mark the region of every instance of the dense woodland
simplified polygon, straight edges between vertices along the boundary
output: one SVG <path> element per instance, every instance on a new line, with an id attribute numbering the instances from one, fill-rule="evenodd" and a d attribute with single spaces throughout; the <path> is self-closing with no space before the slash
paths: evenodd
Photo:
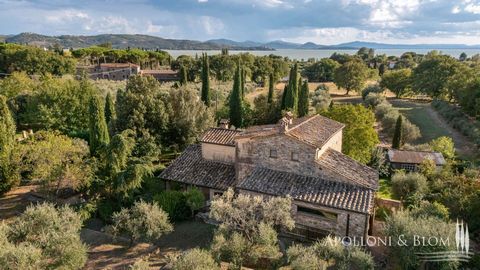
<path id="1" fill-rule="evenodd" d="M 480 145 L 479 119 L 480 115 L 480 57 L 461 55 L 458 59 L 433 51 L 426 55 L 406 53 L 399 57 L 376 56 L 374 50 L 361 48 L 356 55 L 334 54 L 328 59 L 297 61 L 272 55 L 260 57 L 247 54 L 230 55 L 227 49 L 218 55 L 181 56 L 174 60 L 166 52 L 134 49 L 115 50 L 106 45 L 71 51 L 49 50 L 11 44 L 0 44 L 0 134 L 0 193 L 4 193 L 23 183 L 38 184 L 44 193 L 53 200 L 80 193 L 86 201 L 74 208 L 55 208 L 51 203 L 31 207 L 13 223 L 0 226 L 0 243 L 7 248 L 0 251 L 0 265 L 45 268 L 80 269 L 86 261 L 85 247 L 77 237 L 83 221 L 93 217 L 103 220 L 113 234 L 128 235 L 132 242 L 155 240 L 174 229 L 173 223 L 191 218 L 204 202 L 203 195 L 197 189 L 165 191 L 156 176 L 169 160 L 189 145 L 196 142 L 203 132 L 223 118 L 228 118 L 236 128 L 275 123 L 289 110 L 298 117 L 319 113 L 346 124 L 342 151 L 360 162 L 378 169 L 381 175 L 391 179 L 393 191 L 405 206 L 405 210 L 397 213 L 378 212 L 385 214 L 387 235 L 409 234 L 421 227 L 425 234 L 438 230 L 438 235 L 449 234 L 448 222 L 460 217 L 467 221 L 476 240 L 480 229 L 480 205 L 479 173 L 473 164 L 457 159 L 451 138 L 439 138 L 425 145 L 412 145 L 413 141 L 421 135 L 417 127 L 411 123 L 384 98 L 383 93 L 387 88 L 400 98 L 418 96 L 433 101 L 433 105 L 448 121 L 463 122 L 456 127 L 463 130 L 476 144 Z M 287 198 L 276 198 L 263 202 L 247 196 L 235 196 L 231 190 L 212 202 L 211 217 L 220 222 L 209 250 L 194 249 L 177 258 L 172 264 L 174 269 L 192 269 L 192 263 L 214 270 L 220 261 L 229 261 L 234 269 L 265 263 L 278 266 L 289 265 L 293 269 L 310 269 L 334 265 L 339 269 L 349 269 L 352 264 L 362 269 L 373 269 L 373 257 L 358 247 L 348 254 L 341 244 L 329 238 L 307 247 L 293 245 L 283 255 L 278 244 L 279 229 L 292 229 L 293 219 L 289 211 L 292 202 Z M 442 170 L 437 171 L 426 161 L 419 173 L 390 172 L 386 167 L 384 153 L 376 148 L 379 138 L 374 126 L 375 122 L 381 122 L 396 148 L 428 149 L 442 152 L 449 162 Z M 181 79 L 178 83 L 160 83 L 152 77 L 133 76 L 126 82 L 93 81 L 75 73 L 76 64 L 94 64 L 103 62 L 130 62 L 149 68 L 169 67 L 180 71 Z M 352 92 L 362 93 L 364 104 L 339 104 L 332 102 L 327 85 L 321 85 L 313 92 L 309 91 L 308 81 L 334 82 L 348 94 Z M 414 251 L 397 247 L 392 249 L 405 269 L 413 269 L 421 264 Z M 245 97 L 259 86 L 269 90 L 255 97 L 252 103 Z M 439 262 L 438 269 L 457 269 L 459 263 Z M 284 91 L 275 89 L 277 82 L 288 75 Z M 46 228 L 33 227 L 40 219 Z M 58 233 L 53 228 L 69 228 Z M 21 134 L 31 129 L 33 134 Z M 59 248 L 63 256 L 56 257 Z"/>

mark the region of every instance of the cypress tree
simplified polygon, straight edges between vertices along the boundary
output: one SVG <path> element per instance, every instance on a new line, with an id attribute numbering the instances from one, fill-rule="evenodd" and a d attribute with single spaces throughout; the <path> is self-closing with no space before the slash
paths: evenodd
<path id="1" fill-rule="evenodd" d="M 302 85 L 301 88 L 301 90 L 299 94 L 298 103 L 298 116 L 300 117 L 305 116 L 308 114 L 309 108 L 309 95 L 308 82 L 305 80 Z"/>
<path id="2" fill-rule="evenodd" d="M 182 86 L 187 84 L 187 69 L 182 65 L 180 69 L 180 85 Z"/>
<path id="3" fill-rule="evenodd" d="M 116 118 L 115 105 L 114 107 L 113 99 L 110 93 L 108 93 L 105 100 L 105 120 L 107 124 L 111 124 L 109 123 Z"/>
<path id="4" fill-rule="evenodd" d="M 230 95 L 229 106 L 229 111 L 230 123 L 234 126 L 238 128 L 243 126 L 243 115 L 244 111 L 243 104 L 243 100 L 241 94 L 241 68 L 239 63 L 235 75 L 233 87 L 232 91 Z"/>
<path id="5" fill-rule="evenodd" d="M 105 118 L 105 114 L 104 109 L 98 96 L 93 96 L 90 100 L 89 107 L 89 141 L 90 151 L 91 155 L 96 156 L 100 148 L 105 146 L 109 144 L 110 140 L 107 125 Z"/>
<path id="6" fill-rule="evenodd" d="M 290 75 L 285 100 L 285 107 L 284 109 L 295 111 L 297 111 L 298 103 L 298 84 L 299 80 L 298 71 L 298 65 L 299 64 L 295 63 L 294 67 L 291 68 Z"/>
<path id="7" fill-rule="evenodd" d="M 0 194 L 1 194 L 9 190 L 19 179 L 12 167 L 11 159 L 11 155 L 14 147 L 15 141 L 16 128 L 14 120 L 10 111 L 7 104 L 7 97 L 0 95 Z"/>
<path id="8" fill-rule="evenodd" d="M 403 132 L 402 125 L 403 120 L 401 114 L 397 119 L 395 127 L 395 129 L 392 144 L 392 148 L 396 149 L 400 149 L 403 145 Z"/>
<path id="9" fill-rule="evenodd" d="M 281 108 L 282 110 L 286 109 L 286 104 L 285 104 L 288 88 L 288 84 L 285 84 L 284 89 L 282 95 L 281 104 Z"/>
<path id="10" fill-rule="evenodd" d="M 242 98 L 244 97 L 245 93 L 245 85 L 246 69 L 245 71 L 243 67 L 242 66 L 241 73 L 241 88 Z"/>
<path id="11" fill-rule="evenodd" d="M 274 83 L 275 85 L 273 73 L 272 72 L 269 76 L 269 86 L 267 102 L 270 104 L 273 102 L 274 88 Z"/>
<path id="12" fill-rule="evenodd" d="M 210 93 L 209 70 L 209 65 L 208 58 L 207 54 L 204 54 L 202 58 L 203 62 L 202 73 L 202 84 L 201 95 L 201 99 L 204 103 L 206 106 L 210 106 Z"/>

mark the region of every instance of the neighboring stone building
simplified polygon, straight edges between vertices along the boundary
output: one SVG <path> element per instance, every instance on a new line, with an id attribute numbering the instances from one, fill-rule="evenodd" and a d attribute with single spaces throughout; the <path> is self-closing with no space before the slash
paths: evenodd
<path id="1" fill-rule="evenodd" d="M 403 170 L 411 172 L 419 170 L 419 165 L 425 160 L 433 160 L 437 168 L 441 168 L 446 162 L 442 154 L 438 152 L 412 151 L 389 149 L 387 156 L 392 170 Z"/>
<path id="2" fill-rule="evenodd" d="M 179 73 L 176 71 L 168 69 L 164 70 L 142 70 L 141 72 L 142 76 L 152 76 L 160 82 L 180 81 L 179 80 Z"/>
<path id="3" fill-rule="evenodd" d="M 88 74 L 91 79 L 125 80 L 127 80 L 130 76 L 140 74 L 141 70 L 139 65 L 128 63 L 101 63 L 97 65 L 85 66 L 77 68 L 77 73 L 80 74 L 84 72 Z"/>
<path id="4" fill-rule="evenodd" d="M 80 75 L 84 72 L 88 74 L 91 79 L 100 79 L 117 80 L 128 80 L 131 75 L 153 76 L 156 79 L 161 82 L 178 81 L 179 77 L 178 72 L 169 69 L 163 70 L 142 70 L 139 65 L 128 63 L 101 63 L 97 65 L 83 66 L 79 66 L 77 69 L 77 74 Z"/>
<path id="5" fill-rule="evenodd" d="M 222 122 L 220 128 L 212 128 L 203 135 L 200 145 L 191 145 L 167 168 L 160 174 L 160 178 L 166 180 L 167 187 L 180 184 L 185 188 L 189 186 L 198 186 L 210 200 L 232 186 L 239 193 L 266 196 L 291 196 L 294 200 L 292 209 L 296 222 L 296 228 L 292 233 L 303 237 L 314 238 L 332 233 L 339 236 L 366 236 L 373 220 L 375 192 L 378 188 L 378 172 L 357 162 L 341 153 L 343 124 L 319 115 L 293 119 L 290 113 L 277 124 L 273 125 L 255 126 L 242 131 L 228 129 L 228 123 Z"/>

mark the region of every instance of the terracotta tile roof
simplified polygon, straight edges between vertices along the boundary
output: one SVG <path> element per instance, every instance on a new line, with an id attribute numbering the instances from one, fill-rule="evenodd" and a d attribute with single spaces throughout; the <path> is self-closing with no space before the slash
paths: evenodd
<path id="1" fill-rule="evenodd" d="M 202 142 L 216 144 L 235 146 L 234 140 L 235 136 L 239 134 L 242 131 L 238 130 L 233 130 L 221 128 L 211 128 L 205 132 L 200 141 Z"/>
<path id="2" fill-rule="evenodd" d="M 374 169 L 373 169 L 354 160 L 346 155 L 339 152 L 330 148 L 329 147 L 316 162 L 321 166 L 322 169 L 326 169 L 346 178 L 348 180 L 354 184 L 374 189 L 378 189 L 378 183 L 379 179 L 378 172 Z"/>
<path id="3" fill-rule="evenodd" d="M 320 148 L 336 133 L 342 129 L 345 125 L 331 119 L 318 115 L 315 115 L 292 119 L 292 122 L 289 126 L 288 131 L 284 134 L 314 146 Z M 273 125 L 255 126 L 247 129 L 237 136 L 240 138 L 243 137 L 252 137 L 267 136 L 277 134 L 281 132 L 280 124 Z"/>
<path id="4" fill-rule="evenodd" d="M 229 187 L 235 186 L 235 170 L 234 165 L 217 162 L 209 161 L 202 158 L 201 146 L 197 144 L 190 146 L 159 175 L 160 178 L 194 185 L 212 188 L 221 190 L 225 190 Z"/>
<path id="5" fill-rule="evenodd" d="M 341 123 L 320 115 L 317 115 L 307 118 L 295 125 L 295 120 L 299 121 L 299 119 L 294 119 L 292 125 L 293 127 L 289 128 L 286 134 L 290 136 L 320 148 L 336 133 L 342 129 L 345 125 Z"/>
<path id="6" fill-rule="evenodd" d="M 152 74 L 169 75 L 177 75 L 178 73 L 177 71 L 171 70 L 142 70 L 141 73 L 144 74 Z"/>
<path id="7" fill-rule="evenodd" d="M 139 65 L 130 63 L 101 63 L 100 65 L 101 67 L 118 68 L 138 67 L 139 67 Z"/>
<path id="8" fill-rule="evenodd" d="M 437 152 L 408 151 L 392 149 L 388 149 L 388 158 L 390 162 L 397 163 L 419 164 L 423 162 L 426 158 L 434 161 L 438 165 L 444 165 L 446 162 L 442 154 Z"/>
<path id="9" fill-rule="evenodd" d="M 305 176 L 287 172 L 283 172 L 260 167 L 256 167 L 248 177 L 238 185 L 239 189 L 261 193 L 276 196 L 283 196 L 290 195 L 293 199 L 335 208 L 363 213 L 369 213 L 373 207 L 374 190 L 356 185 L 351 185 L 347 183 L 332 181 L 322 178 L 317 178 Z"/>

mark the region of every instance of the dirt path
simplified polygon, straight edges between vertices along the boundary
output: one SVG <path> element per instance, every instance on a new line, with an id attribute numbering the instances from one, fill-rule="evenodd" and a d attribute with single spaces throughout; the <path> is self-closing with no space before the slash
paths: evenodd
<path id="1" fill-rule="evenodd" d="M 36 186 L 21 186 L 14 189 L 8 192 L 0 198 L 0 220 L 7 220 L 18 215 L 24 211 L 26 207 L 36 200 L 30 192 L 38 187 Z"/>
<path id="2" fill-rule="evenodd" d="M 456 150 L 460 155 L 470 158 L 479 158 L 478 150 L 475 144 L 470 141 L 469 139 L 449 125 L 429 104 L 426 111 L 435 122 L 449 133 L 454 142 Z"/>

